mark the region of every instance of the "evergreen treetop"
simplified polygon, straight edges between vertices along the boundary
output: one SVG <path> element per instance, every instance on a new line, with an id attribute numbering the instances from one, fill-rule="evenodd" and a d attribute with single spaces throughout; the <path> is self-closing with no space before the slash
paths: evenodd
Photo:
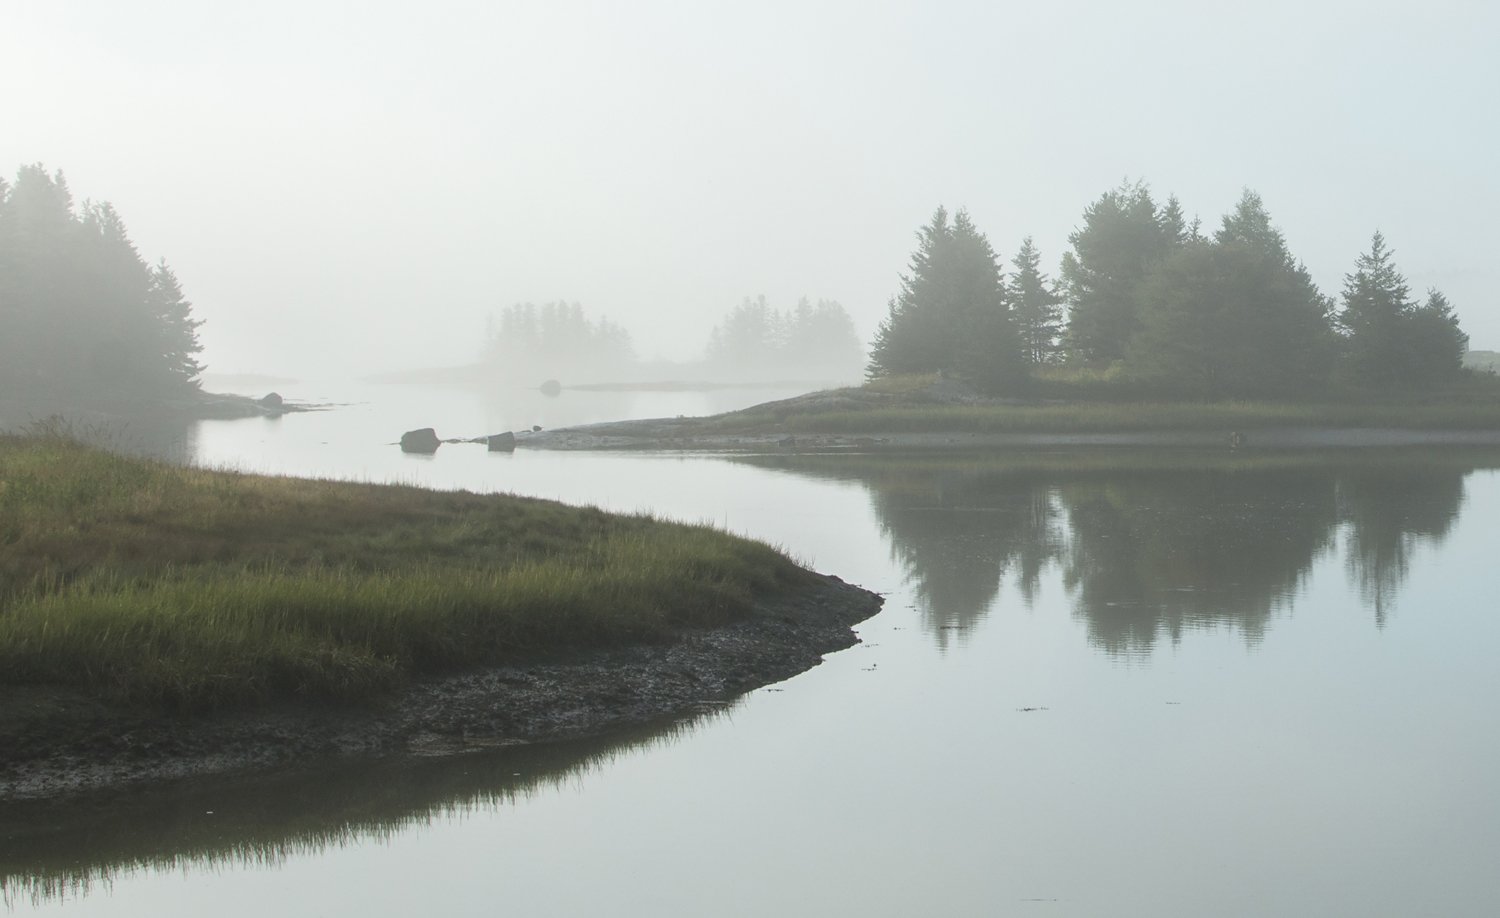
<path id="1" fill-rule="evenodd" d="M 118 212 L 110 204 L 86 202 L 76 207 L 62 172 L 49 175 L 41 165 L 21 166 L 14 184 L 0 183 L 0 379 L 22 396 L 83 397 L 153 396 L 193 388 L 202 369 L 195 356 L 202 351 L 195 332 L 201 323 L 191 317 L 191 306 L 165 262 L 149 267 L 138 253 Z"/>

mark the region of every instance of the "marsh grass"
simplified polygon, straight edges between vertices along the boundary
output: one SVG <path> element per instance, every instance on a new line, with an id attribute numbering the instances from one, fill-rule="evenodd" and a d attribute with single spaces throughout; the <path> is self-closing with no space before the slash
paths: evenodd
<path id="1" fill-rule="evenodd" d="M 1344 389 L 1325 392 L 1320 397 L 1283 401 L 1209 401 L 1180 398 L 1123 377 L 1117 368 L 1097 371 L 1074 368 L 1047 368 L 1036 373 L 1016 399 L 955 401 L 961 392 L 938 393 L 944 382 L 937 374 L 896 376 L 871 380 L 862 386 L 765 404 L 700 420 L 697 432 L 723 435 L 806 434 L 1055 434 L 1246 431 L 1267 428 L 1500 430 L 1500 382 L 1486 374 L 1471 373 L 1443 388 L 1409 392 L 1376 392 Z"/>
<path id="2" fill-rule="evenodd" d="M 591 645 L 664 639 L 673 629 L 720 624 L 747 613 L 757 595 L 790 587 L 810 575 L 774 549 L 715 530 L 516 497 L 246 475 L 177 467 L 88 449 L 62 436 L 0 437 L 0 683 L 75 686 L 136 703 L 183 710 L 243 706 L 286 697 L 367 700 L 418 676 Z"/>
<path id="3" fill-rule="evenodd" d="M 1161 402 L 1157 403 L 1080 403 L 1024 405 L 940 405 L 876 407 L 863 410 L 812 412 L 789 415 L 780 421 L 791 432 L 840 434 L 875 433 L 1069 433 L 1246 430 L 1274 427 L 1382 428 L 1425 429 L 1500 429 L 1500 404 L 1291 404 L 1248 402 Z"/>

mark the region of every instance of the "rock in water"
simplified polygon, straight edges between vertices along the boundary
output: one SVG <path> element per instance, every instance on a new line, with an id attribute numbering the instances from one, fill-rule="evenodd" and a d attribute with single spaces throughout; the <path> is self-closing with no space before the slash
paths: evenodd
<path id="1" fill-rule="evenodd" d="M 259 404 L 265 407 L 272 408 L 279 408 L 283 406 L 284 402 L 283 398 L 279 393 L 272 391 L 258 400 Z"/>
<path id="2" fill-rule="evenodd" d="M 555 379 L 549 379 L 541 383 L 540 390 L 543 395 L 550 397 L 554 397 L 560 394 L 562 390 L 561 383 Z"/>
<path id="3" fill-rule="evenodd" d="M 516 439 L 514 433 L 510 432 L 504 432 L 498 434 L 490 435 L 487 439 L 488 452 L 513 452 L 516 447 Z"/>
<path id="4" fill-rule="evenodd" d="M 404 433 L 401 438 L 400 445 L 403 452 L 431 454 L 436 452 L 441 443 L 433 428 L 422 428 Z"/>

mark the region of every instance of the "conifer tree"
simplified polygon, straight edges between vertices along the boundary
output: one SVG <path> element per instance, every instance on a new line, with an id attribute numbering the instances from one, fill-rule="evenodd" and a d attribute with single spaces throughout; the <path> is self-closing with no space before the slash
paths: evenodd
<path id="1" fill-rule="evenodd" d="M 888 315 L 876 333 L 868 373 L 872 377 L 904 373 L 951 371 L 992 392 L 1016 383 L 1021 375 L 1021 347 L 1011 317 L 996 253 L 965 211 L 959 211 L 950 223 L 946 209 L 939 207 L 930 222 L 918 232 L 919 245 L 911 260 L 910 273 L 902 277 L 901 292 L 891 301 Z"/>
<path id="2" fill-rule="evenodd" d="M 1304 266 L 1290 255 L 1281 232 L 1274 225 L 1259 195 L 1247 189 L 1211 241 L 1192 235 L 1189 242 L 1154 269 L 1143 288 L 1140 331 L 1128 349 L 1128 365 L 1135 375 L 1155 378 L 1179 392 L 1208 398 L 1306 394 L 1322 387 L 1331 359 L 1332 339 L 1327 317 L 1328 302 L 1317 290 Z"/>
<path id="3" fill-rule="evenodd" d="M 1056 360 L 1059 348 L 1058 341 L 1062 327 L 1062 297 L 1040 268 L 1041 257 L 1032 237 L 1027 236 L 1012 263 L 1014 271 L 1008 284 L 1008 294 L 1017 331 L 1021 339 L 1024 357 L 1029 364 L 1042 364 Z"/>
<path id="4" fill-rule="evenodd" d="M 0 183 L 0 379 L 21 396 L 74 397 L 157 395 L 192 387 L 201 368 L 194 357 L 200 350 L 191 308 L 165 264 L 150 269 L 140 257 L 119 214 L 108 203 L 75 205 L 63 175 L 33 165 L 20 168 L 15 184 Z"/>
<path id="5" fill-rule="evenodd" d="M 1074 250 L 1063 255 L 1061 278 L 1069 310 L 1066 331 L 1066 346 L 1075 358 L 1092 363 L 1107 363 L 1123 357 L 1132 336 L 1139 330 L 1140 287 L 1149 273 L 1172 249 L 1175 243 L 1166 230 L 1147 186 L 1135 182 L 1106 192 L 1085 211 L 1083 225 L 1068 238 Z"/>
<path id="6" fill-rule="evenodd" d="M 1359 255 L 1353 272 L 1346 275 L 1338 323 L 1345 336 L 1344 368 L 1349 379 L 1357 384 L 1378 387 L 1394 386 L 1404 381 L 1406 376 L 1403 341 L 1407 316 L 1415 309 L 1407 283 L 1394 264 L 1392 251 L 1387 247 L 1382 233 L 1376 231 L 1372 238 L 1370 252 Z"/>
<path id="7" fill-rule="evenodd" d="M 1170 247 L 1182 246 L 1196 234 L 1196 226 L 1190 226 L 1185 217 L 1180 201 L 1176 195 L 1171 194 L 1157 217 L 1164 239 Z"/>

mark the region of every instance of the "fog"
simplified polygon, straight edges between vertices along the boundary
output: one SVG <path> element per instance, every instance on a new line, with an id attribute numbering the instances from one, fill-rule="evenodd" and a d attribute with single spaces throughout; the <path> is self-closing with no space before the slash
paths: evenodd
<path id="1" fill-rule="evenodd" d="M 1212 227 L 1248 187 L 1255 189 L 1323 291 L 1333 295 L 1378 226 L 1415 291 L 1442 287 L 1478 350 L 1500 347 L 1492 216 L 1500 207 L 1492 153 L 1500 147 L 1500 10 L 1486 3 L 1271 3 L 1225 9 L 1196 4 L 801 3 L 291 3 L 81 2 L 8 5 L 0 15 L 0 175 L 35 161 L 65 172 L 75 198 L 112 201 L 145 259 L 166 258 L 195 306 L 210 371 L 299 376 L 380 372 L 477 360 L 488 320 L 513 304 L 568 301 L 629 331 L 640 359 L 698 360 L 715 325 L 749 296 L 788 310 L 804 297 L 841 303 L 867 342 L 913 250 L 913 234 L 939 204 L 966 208 L 1005 260 L 1032 234 L 1052 275 L 1085 206 L 1124 179 L 1142 179 Z"/>

